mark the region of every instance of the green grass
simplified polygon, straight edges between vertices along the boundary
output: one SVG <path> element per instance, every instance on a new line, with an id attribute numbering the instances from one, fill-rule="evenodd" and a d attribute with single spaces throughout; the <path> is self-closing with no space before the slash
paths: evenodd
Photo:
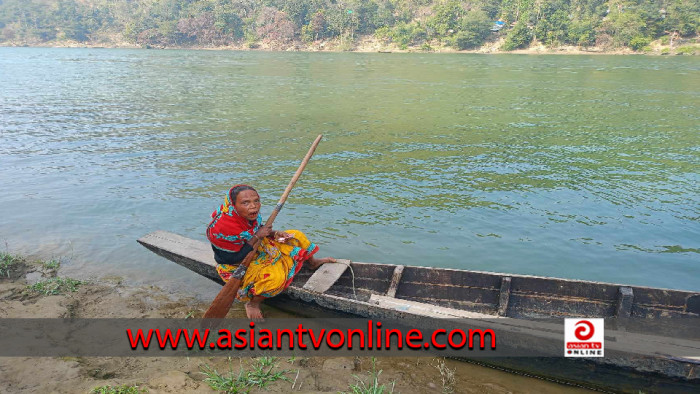
<path id="1" fill-rule="evenodd" d="M 48 278 L 50 279 L 43 280 L 26 287 L 29 292 L 45 295 L 59 295 L 68 292 L 75 292 L 83 282 L 70 278 Z"/>
<path id="2" fill-rule="evenodd" d="M 277 364 L 278 357 L 270 357 L 266 356 L 264 357 L 260 357 L 256 359 L 256 364 L 260 366 L 260 367 L 264 367 L 273 366 Z"/>
<path id="3" fill-rule="evenodd" d="M 119 386 L 112 386 L 106 385 L 104 386 L 96 387 L 90 392 L 93 394 L 139 394 L 149 392 L 145 389 L 140 389 L 137 385 L 129 386 L 125 385 Z"/>
<path id="4" fill-rule="evenodd" d="M 9 277 L 13 266 L 17 265 L 21 260 L 21 258 L 4 252 L 0 252 L 0 277 L 2 276 Z"/>
<path id="5" fill-rule="evenodd" d="M 394 393 L 395 381 L 392 382 L 390 389 L 383 384 L 379 385 L 379 377 L 383 370 L 376 371 L 376 360 L 373 356 L 372 361 L 372 370 L 368 372 L 369 378 L 367 383 L 356 375 L 353 375 L 359 383 L 350 385 L 350 393 L 355 394 L 373 394 Z"/>
<path id="6" fill-rule="evenodd" d="M 53 260 L 46 261 L 42 263 L 42 267 L 47 270 L 58 270 L 60 267 L 60 261 L 55 259 L 51 259 Z"/>
<path id="7" fill-rule="evenodd" d="M 242 368 L 237 376 L 234 376 L 233 372 L 231 369 L 226 376 L 221 374 L 216 370 L 206 365 L 200 367 L 201 373 L 207 377 L 203 381 L 208 384 L 211 389 L 222 392 L 231 394 L 242 393 L 247 393 L 250 389 L 246 383 L 245 372 Z"/>
<path id="8" fill-rule="evenodd" d="M 277 366 L 277 357 L 259 357 L 253 366 L 253 370 L 247 373 L 247 381 L 250 386 L 256 386 L 260 388 L 265 388 L 268 384 L 278 380 L 290 381 L 290 379 L 285 376 L 291 370 L 271 371 Z"/>
<path id="9" fill-rule="evenodd" d="M 251 388 L 255 387 L 263 389 L 271 383 L 279 380 L 290 381 L 285 375 L 291 371 L 288 370 L 273 371 L 277 364 L 277 357 L 262 357 L 255 360 L 255 362 L 251 365 L 252 369 L 248 370 L 241 368 L 237 376 L 230 367 L 227 375 L 220 373 L 215 369 L 207 365 L 201 366 L 200 371 L 207 377 L 203 380 L 214 390 L 232 394 L 241 393 L 247 393 Z"/>
<path id="10" fill-rule="evenodd" d="M 690 46 L 681 46 L 676 49 L 676 54 L 679 55 L 693 55 L 696 53 L 697 49 L 696 47 Z"/>

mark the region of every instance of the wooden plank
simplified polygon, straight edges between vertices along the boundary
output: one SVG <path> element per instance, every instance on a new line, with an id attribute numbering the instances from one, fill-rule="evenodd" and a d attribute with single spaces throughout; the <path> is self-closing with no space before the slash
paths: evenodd
<path id="1" fill-rule="evenodd" d="M 617 298 L 618 286 L 614 285 L 592 282 L 576 281 L 554 278 L 526 277 L 521 277 L 514 275 L 512 277 L 511 291 L 514 293 L 520 293 L 546 295 L 557 298 L 567 298 L 571 297 L 601 301 L 615 302 Z"/>
<path id="2" fill-rule="evenodd" d="M 683 307 L 667 308 L 663 308 L 656 306 L 639 305 L 638 303 L 633 303 L 630 317 L 650 319 L 662 319 L 685 316 L 692 317 L 693 315 L 685 312 Z"/>
<path id="3" fill-rule="evenodd" d="M 333 286 L 340 277 L 348 268 L 350 264 L 350 260 L 337 259 L 338 263 L 328 263 L 324 264 L 319 268 L 316 271 L 306 282 L 303 287 L 305 290 L 316 293 L 323 293 Z"/>
<path id="4" fill-rule="evenodd" d="M 184 237 L 180 235 L 164 231 L 155 231 L 136 240 L 142 245 L 157 254 L 214 281 L 223 284 L 223 282 L 216 271 L 216 263 L 214 259 L 213 251 L 210 244 Z"/>
<path id="5" fill-rule="evenodd" d="M 679 291 L 675 290 L 659 289 L 633 286 L 635 298 L 635 304 L 660 306 L 661 307 L 684 307 L 688 296 L 690 292 Z"/>
<path id="6" fill-rule="evenodd" d="M 404 267 L 403 265 L 397 265 L 394 270 L 389 288 L 387 292 L 387 296 L 390 297 L 394 298 L 403 273 Z"/>
<path id="7" fill-rule="evenodd" d="M 442 299 L 449 299 L 459 301 L 467 301 L 476 303 L 497 304 L 499 295 L 499 288 L 487 289 L 475 287 L 424 283 L 406 282 L 402 281 L 400 289 L 396 293 L 398 298 L 414 297 L 418 297 Z"/>
<path id="8" fill-rule="evenodd" d="M 685 312 L 697 314 L 700 314 L 700 295 L 695 295 L 687 297 L 685 305 Z"/>
<path id="9" fill-rule="evenodd" d="M 621 286 L 619 289 L 618 302 L 616 316 L 624 318 L 629 318 L 631 315 L 632 308 L 634 296 L 633 289 L 630 287 Z"/>
<path id="10" fill-rule="evenodd" d="M 459 301 L 447 299 L 442 299 L 418 297 L 399 297 L 401 299 L 429 304 L 448 308 L 472 311 L 480 313 L 496 315 L 497 313 L 497 305 L 493 304 L 484 304 L 465 301 Z"/>
<path id="11" fill-rule="evenodd" d="M 389 282 L 386 277 L 379 278 L 355 277 L 353 282 L 352 272 L 348 269 L 333 286 L 331 289 L 335 291 L 340 291 L 341 288 L 346 288 L 364 289 L 381 294 L 386 294 L 389 284 Z"/>
<path id="12" fill-rule="evenodd" d="M 599 301 L 582 298 L 561 299 L 544 295 L 522 294 L 512 292 L 509 301 L 509 316 L 517 318 L 540 317 L 549 317 L 553 316 L 566 317 L 611 317 L 615 315 L 616 305 L 614 301 L 608 302 Z"/>
<path id="13" fill-rule="evenodd" d="M 501 275 L 478 272 L 466 271 L 447 269 L 406 266 L 403 273 L 402 283 L 409 283 L 413 282 L 463 286 L 467 285 L 472 287 L 491 288 L 497 291 L 500 287 Z"/>
<path id="14" fill-rule="evenodd" d="M 380 307 L 422 316 L 436 318 L 488 318 L 490 319 L 499 317 L 491 315 L 443 307 L 430 304 L 411 301 L 373 294 L 369 299 L 369 303 Z"/>
<path id="15" fill-rule="evenodd" d="M 509 303 L 510 296 L 511 290 L 510 292 L 511 286 L 511 277 L 504 277 L 502 279 L 500 292 L 499 296 L 498 313 L 499 316 L 506 316 Z"/>

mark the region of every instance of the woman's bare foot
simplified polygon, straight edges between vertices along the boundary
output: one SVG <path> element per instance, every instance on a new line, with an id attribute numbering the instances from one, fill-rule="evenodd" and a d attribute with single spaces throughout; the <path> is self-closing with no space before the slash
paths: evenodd
<path id="1" fill-rule="evenodd" d="M 263 315 L 260 306 L 264 298 L 265 297 L 259 296 L 254 296 L 251 301 L 245 304 L 245 308 L 248 319 L 255 321 L 263 321 Z"/>
<path id="2" fill-rule="evenodd" d="M 310 264 L 310 269 L 314 270 L 318 269 L 322 264 L 329 263 L 334 263 L 338 261 L 334 258 L 328 257 L 318 259 L 313 257 L 306 261 Z"/>

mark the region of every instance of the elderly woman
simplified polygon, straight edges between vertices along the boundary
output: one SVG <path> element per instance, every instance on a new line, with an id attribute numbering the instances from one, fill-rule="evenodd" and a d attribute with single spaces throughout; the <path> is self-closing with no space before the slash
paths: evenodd
<path id="1" fill-rule="evenodd" d="M 288 287 L 303 265 L 307 263 L 311 269 L 316 269 L 324 263 L 337 261 L 329 257 L 318 259 L 314 257 L 319 247 L 310 242 L 302 232 L 296 230 L 276 231 L 262 224 L 260 196 L 253 187 L 246 185 L 237 185 L 229 190 L 223 205 L 212 213 L 212 220 L 208 226 L 206 234 L 212 245 L 219 275 L 226 283 L 230 279 L 234 270 L 252 249 L 258 240 L 262 241 L 256 251 L 257 255 L 247 270 L 236 298 L 245 303 L 246 313 L 249 319 L 258 320 L 263 317 L 260 307 L 265 298 L 274 297 Z"/>

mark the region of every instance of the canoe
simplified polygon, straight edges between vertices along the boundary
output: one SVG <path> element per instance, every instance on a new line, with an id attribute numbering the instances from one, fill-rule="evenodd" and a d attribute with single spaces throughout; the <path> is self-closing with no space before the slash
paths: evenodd
<path id="1" fill-rule="evenodd" d="M 314 273 L 303 268 L 283 295 L 265 301 L 270 305 L 299 315 L 312 317 L 355 316 L 374 318 L 400 318 L 415 317 L 431 319 L 486 319 L 504 329 L 536 336 L 554 336 L 562 340 L 562 357 L 522 357 L 475 359 L 471 362 L 584 387 L 626 392 L 682 392 L 700 387 L 700 293 L 685 291 L 546 277 L 427 267 L 351 262 L 350 266 L 326 292 L 318 293 L 305 289 L 304 285 Z M 210 244 L 164 231 L 156 231 L 141 238 L 137 241 L 153 252 L 218 283 L 223 284 L 215 269 L 216 265 Z M 563 327 L 551 329 L 553 318 L 606 318 L 621 322 L 615 331 L 609 331 L 606 319 L 604 358 L 563 358 Z M 645 325 L 661 325 L 669 323 L 691 328 L 691 338 L 641 335 L 625 329 L 625 321 L 641 322 Z"/>

